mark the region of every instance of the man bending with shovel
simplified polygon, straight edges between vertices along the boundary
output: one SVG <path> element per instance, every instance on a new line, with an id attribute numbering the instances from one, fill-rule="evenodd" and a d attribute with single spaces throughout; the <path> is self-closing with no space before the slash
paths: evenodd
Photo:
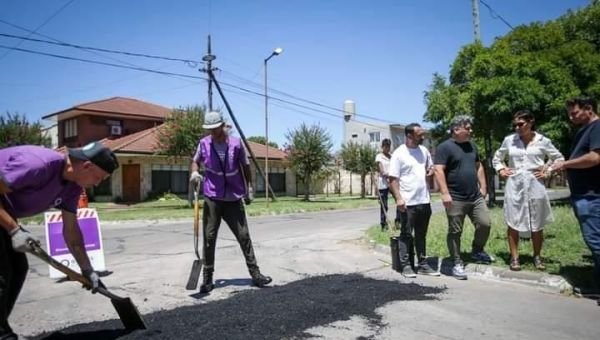
<path id="1" fill-rule="evenodd" d="M 89 280 L 93 292 L 103 285 L 93 268 L 87 255 L 76 215 L 78 200 L 83 188 L 94 186 L 110 176 L 119 165 L 114 154 L 98 142 L 93 142 L 83 147 L 68 149 L 68 155 L 39 146 L 25 145 L 0 149 L 0 340 L 17 339 L 8 322 L 8 318 L 13 308 L 26 277 L 28 269 L 28 264 L 25 252 L 32 251 L 31 242 L 39 244 L 38 238 L 20 226 L 17 219 L 38 214 L 52 208 L 62 209 L 63 235 L 67 246 L 82 270 L 82 274 Z"/>
<path id="2" fill-rule="evenodd" d="M 203 248 L 204 260 L 203 281 L 200 289 L 200 293 L 208 293 L 214 288 L 213 277 L 217 236 L 222 218 L 226 222 L 239 243 L 244 255 L 254 286 L 263 287 L 273 281 L 270 277 L 262 275 L 258 267 L 249 233 L 244 204 L 251 204 L 251 177 L 249 163 L 240 139 L 227 134 L 225 130 L 225 123 L 220 112 L 208 112 L 205 117 L 203 128 L 210 131 L 210 135 L 201 139 L 191 165 L 191 173 L 190 180 L 193 186 L 204 180 L 203 187 L 204 202 L 203 207 Z M 203 179 L 198 170 L 202 168 L 205 174 Z"/>

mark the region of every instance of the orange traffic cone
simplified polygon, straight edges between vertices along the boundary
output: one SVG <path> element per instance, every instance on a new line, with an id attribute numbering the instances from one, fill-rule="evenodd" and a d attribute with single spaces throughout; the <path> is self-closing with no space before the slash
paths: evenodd
<path id="1" fill-rule="evenodd" d="M 84 208 L 88 208 L 88 199 L 85 188 L 83 189 L 78 202 L 78 209 Z"/>

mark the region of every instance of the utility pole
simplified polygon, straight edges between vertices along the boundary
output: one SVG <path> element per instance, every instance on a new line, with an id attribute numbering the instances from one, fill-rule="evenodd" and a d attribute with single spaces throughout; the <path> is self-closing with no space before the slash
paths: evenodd
<path id="1" fill-rule="evenodd" d="M 216 59 L 216 56 L 211 54 L 211 37 L 212 36 L 208 35 L 208 46 L 207 55 L 206 55 L 201 59 L 206 63 L 206 67 L 199 70 L 206 73 L 210 70 L 211 72 L 216 70 L 217 69 L 212 67 L 212 61 Z M 208 80 L 208 112 L 213 111 L 212 98 L 212 82 L 210 78 Z"/>
<path id="2" fill-rule="evenodd" d="M 475 41 L 481 41 L 480 32 L 480 25 L 479 4 L 479 0 L 472 0 L 472 9 L 473 21 L 474 31 Z"/>

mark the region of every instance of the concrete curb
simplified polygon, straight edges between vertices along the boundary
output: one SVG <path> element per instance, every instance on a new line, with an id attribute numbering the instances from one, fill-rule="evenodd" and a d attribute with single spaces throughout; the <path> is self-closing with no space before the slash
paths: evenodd
<path id="1" fill-rule="evenodd" d="M 487 265 L 470 263 L 464 267 L 468 275 L 484 279 L 508 282 L 513 282 L 540 287 L 559 294 L 572 295 L 573 291 L 572 285 L 559 275 L 553 275 L 541 272 L 521 271 L 512 271 L 506 267 L 502 267 Z M 389 246 L 375 243 L 376 242 L 370 239 L 369 245 L 372 250 L 378 253 L 389 257 L 391 251 Z M 450 275 L 452 267 L 443 263 L 438 257 L 438 267 L 442 275 Z"/>

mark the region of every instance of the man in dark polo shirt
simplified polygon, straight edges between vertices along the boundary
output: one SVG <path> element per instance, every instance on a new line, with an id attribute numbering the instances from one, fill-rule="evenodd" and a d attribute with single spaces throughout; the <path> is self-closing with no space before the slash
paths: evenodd
<path id="1" fill-rule="evenodd" d="M 491 222 L 489 212 L 484 199 L 487 194 L 485 175 L 476 146 L 470 139 L 472 127 L 472 117 L 461 115 L 455 117 L 452 121 L 450 127 L 451 138 L 443 142 L 437 147 L 434 161 L 435 177 L 441 191 L 443 204 L 446 210 L 448 221 L 447 247 L 454 264 L 452 274 L 455 278 L 463 280 L 468 278 L 460 257 L 462 229 L 467 214 L 475 227 L 475 232 L 471 256 L 474 261 L 481 263 L 490 263 L 494 260 L 483 250 L 489 237 Z"/>
<path id="2" fill-rule="evenodd" d="M 595 286 L 592 293 L 597 299 L 600 295 L 600 120 L 598 116 L 597 103 L 595 99 L 588 97 L 578 97 L 566 102 L 569 116 L 572 123 L 580 127 L 575 136 L 568 160 L 556 163 L 552 166 L 553 170 L 559 170 L 566 169 L 571 193 L 571 201 L 574 212 L 579 222 L 583 238 L 592 253 L 595 266 L 594 280 Z"/>
<path id="3" fill-rule="evenodd" d="M 83 187 L 90 187 L 96 185 L 109 176 L 119 166 L 114 154 L 100 143 L 94 142 L 80 148 L 69 149 L 68 155 L 39 146 L 25 145 L 0 149 L 0 340 L 18 339 L 7 322 L 25 280 L 29 268 L 25 252 L 30 251 L 29 241 L 40 243 L 38 238 L 20 226 L 17 219 L 41 213 L 52 208 L 62 209 L 62 218 L 64 223 L 63 232 L 65 243 L 81 268 L 83 274 L 92 284 L 91 288 L 93 292 L 103 285 L 93 268 L 87 255 L 76 217 L 78 200 Z"/>

